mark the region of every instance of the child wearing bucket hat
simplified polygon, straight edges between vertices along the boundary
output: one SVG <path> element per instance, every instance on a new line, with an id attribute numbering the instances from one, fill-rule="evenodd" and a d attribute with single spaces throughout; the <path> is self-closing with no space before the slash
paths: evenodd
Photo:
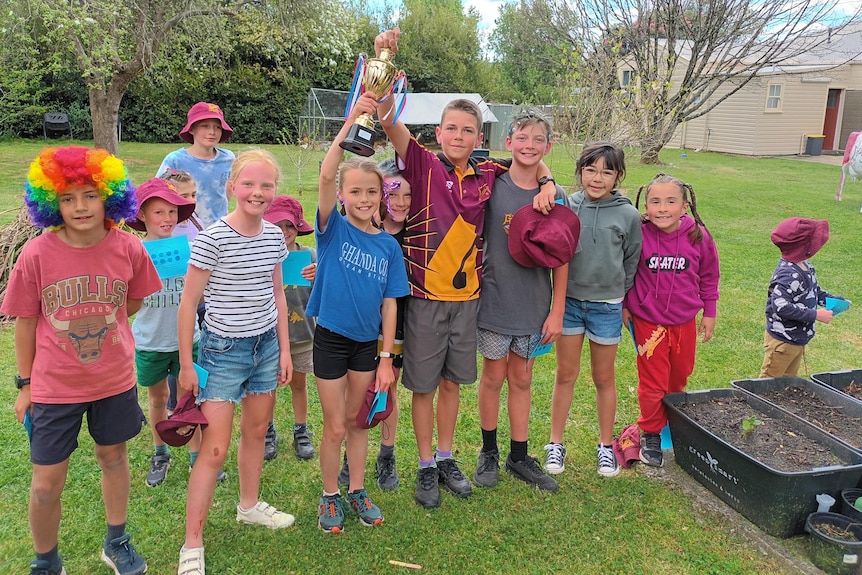
<path id="1" fill-rule="evenodd" d="M 131 328 L 135 339 L 135 362 L 138 385 L 146 389 L 148 401 L 148 416 L 154 444 L 154 449 L 145 483 L 152 488 L 165 481 L 170 466 L 171 456 L 168 447 L 157 431 L 156 425 L 168 418 L 167 403 L 169 398 L 168 375 L 177 376 L 179 371 L 179 348 L 177 336 L 177 316 L 180 299 L 184 284 L 184 274 L 162 278 L 162 289 L 146 298 L 141 309 L 136 315 Z M 139 210 L 136 218 L 126 221 L 130 228 L 146 233 L 142 239 L 145 245 L 155 241 L 171 238 L 176 225 L 190 218 L 195 208 L 195 203 L 179 196 L 175 183 L 159 178 L 152 178 L 139 186 L 136 191 Z M 189 444 L 192 465 L 200 447 L 200 433 Z M 195 346 L 201 335 L 197 330 L 194 337 Z"/>
<path id="2" fill-rule="evenodd" d="M 226 215 L 228 210 L 228 201 L 226 186 L 231 166 L 235 158 L 233 152 L 216 146 L 227 141 L 234 132 L 225 120 L 223 111 L 218 105 L 206 102 L 198 102 L 192 106 L 187 115 L 187 122 L 179 134 L 180 138 L 192 146 L 170 152 L 163 160 L 156 174 L 160 177 L 168 168 L 189 172 L 197 184 L 197 206 L 195 211 L 204 229 Z"/>
<path id="3" fill-rule="evenodd" d="M 313 372 L 313 360 L 312 355 L 313 337 L 316 324 L 315 318 L 306 315 L 305 311 L 312 287 L 303 285 L 291 285 L 285 282 L 284 289 L 287 306 L 291 352 L 293 364 L 293 376 L 289 382 L 294 419 L 293 430 L 293 446 L 298 458 L 304 460 L 312 459 L 315 455 L 315 450 L 311 442 L 307 425 L 308 405 L 307 374 Z M 316 271 L 317 253 L 315 249 L 297 243 L 297 237 L 312 234 L 314 228 L 304 219 L 302 205 L 294 198 L 286 195 L 276 197 L 263 216 L 265 220 L 279 227 L 284 236 L 289 256 L 293 252 L 309 252 L 312 263 L 302 270 L 302 275 L 311 282 Z M 271 460 L 277 457 L 278 437 L 274 422 L 270 420 L 266 435 L 264 459 Z"/>
<path id="4" fill-rule="evenodd" d="M 527 111 L 514 117 L 505 146 L 512 154 L 512 164 L 509 171 L 497 178 L 485 212 L 485 248 L 483 258 L 483 283 L 478 312 L 477 347 L 483 358 L 478 390 L 482 445 L 472 482 L 481 487 L 494 487 L 498 482 L 500 459 L 497 436 L 501 392 L 505 381 L 508 387 L 510 434 L 510 449 L 504 467 L 513 477 L 541 490 L 552 492 L 558 490 L 558 483 L 542 470 L 538 460 L 528 454 L 528 430 L 531 401 L 533 353 L 539 345 L 555 342 L 561 334 L 564 314 L 569 263 L 577 247 L 580 230 L 579 217 L 565 205 L 555 205 L 547 216 L 532 209 L 532 201 L 539 188 L 538 164 L 551 149 L 551 128 L 549 122 L 537 113 Z M 566 193 L 557 185 L 556 197 L 563 202 Z"/>
<path id="5" fill-rule="evenodd" d="M 829 239 L 828 221 L 793 217 L 781 222 L 771 234 L 771 240 L 782 252 L 769 284 L 766 305 L 766 332 L 764 338 L 764 358 L 759 377 L 796 376 L 805 353 L 805 347 L 815 335 L 815 321 L 829 323 L 834 315 L 831 310 L 817 307 L 826 305 L 826 298 L 844 299 L 828 293 L 819 286 L 814 267 L 808 260 L 818 252 Z"/>

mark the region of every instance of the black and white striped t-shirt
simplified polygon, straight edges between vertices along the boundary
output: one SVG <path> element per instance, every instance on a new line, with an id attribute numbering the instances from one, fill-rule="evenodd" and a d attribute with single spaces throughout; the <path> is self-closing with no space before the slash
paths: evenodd
<path id="1" fill-rule="evenodd" d="M 204 292 L 206 305 L 205 324 L 210 331 L 228 337 L 251 337 L 261 334 L 276 325 L 277 315 L 274 297 L 272 275 L 276 265 L 283 261 L 288 254 L 282 231 L 276 226 L 264 221 L 262 233 L 249 237 L 241 235 L 223 220 L 219 220 L 198 235 L 191 248 L 190 265 L 212 272 Z"/>

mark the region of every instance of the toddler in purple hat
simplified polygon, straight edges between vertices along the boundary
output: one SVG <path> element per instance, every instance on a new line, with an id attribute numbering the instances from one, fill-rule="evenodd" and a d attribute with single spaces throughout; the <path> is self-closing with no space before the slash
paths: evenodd
<path id="1" fill-rule="evenodd" d="M 829 323 L 833 316 L 833 311 L 817 306 L 825 306 L 827 297 L 842 299 L 823 290 L 818 283 L 814 267 L 808 260 L 818 252 L 829 239 L 828 221 L 793 217 L 781 222 L 771 234 L 772 241 L 781 251 L 781 257 L 769 283 L 766 307 L 766 332 L 764 338 L 764 358 L 759 377 L 796 376 L 805 352 L 805 347 L 815 334 L 815 321 Z"/>

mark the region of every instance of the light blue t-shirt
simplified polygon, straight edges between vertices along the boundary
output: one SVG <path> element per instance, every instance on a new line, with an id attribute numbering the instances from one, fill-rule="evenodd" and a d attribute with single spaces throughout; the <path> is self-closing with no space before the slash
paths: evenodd
<path id="1" fill-rule="evenodd" d="M 333 210 L 324 232 L 320 231 L 318 218 L 315 219 L 315 233 L 318 250 L 318 269 L 311 295 L 306 310 L 306 315 L 318 317 L 318 324 L 325 328 L 357 342 L 377 341 L 382 317 L 381 306 L 384 298 L 396 298 L 410 294 L 401 246 L 396 239 L 387 233 L 368 234 L 351 225 L 337 210 Z"/>
<path id="2" fill-rule="evenodd" d="M 235 156 L 233 152 L 225 149 L 215 148 L 216 154 L 215 158 L 207 160 L 196 158 L 189 153 L 187 147 L 172 152 L 167 155 L 160 166 L 156 175 L 160 177 L 167 167 L 188 172 L 195 179 L 197 194 L 195 213 L 204 229 L 226 215 L 228 211 L 228 202 L 226 190 L 226 185 Z"/>
<path id="3" fill-rule="evenodd" d="M 132 325 L 132 329 L 136 350 L 155 352 L 178 352 L 178 308 L 185 279 L 183 275 L 169 278 L 162 278 L 163 287 L 159 291 L 144 298 L 141 309 L 137 313 Z M 193 342 L 197 342 L 201 336 L 196 320 Z"/>

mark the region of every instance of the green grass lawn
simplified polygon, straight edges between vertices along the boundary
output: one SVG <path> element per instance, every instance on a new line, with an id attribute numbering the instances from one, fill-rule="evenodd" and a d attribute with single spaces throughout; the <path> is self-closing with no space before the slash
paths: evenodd
<path id="1" fill-rule="evenodd" d="M 218 487 L 205 536 L 209 573 L 409 573 L 387 563 L 392 559 L 423 565 L 422 573 L 588 573 L 705 574 L 782 573 L 782 564 L 765 555 L 719 518 L 696 512 L 690 500 L 678 489 L 636 469 L 605 480 L 596 474 L 595 447 L 597 428 L 593 388 L 586 368 L 579 380 L 566 434 L 570 458 L 557 495 L 534 492 L 502 473 L 500 486 L 492 490 L 475 489 L 473 497 L 463 501 L 444 494 L 441 509 L 425 511 L 412 502 L 417 454 L 409 418 L 410 392 L 398 391 L 402 414 L 397 446 L 402 487 L 397 491 L 380 494 L 369 471 L 368 490 L 387 518 L 379 529 L 362 529 L 353 517 L 342 536 L 324 536 L 316 527 L 316 503 L 322 488 L 317 461 L 301 462 L 294 457 L 286 433 L 277 459 L 264 465 L 261 498 L 297 516 L 296 526 L 279 532 L 238 525 L 233 517 L 237 496 L 235 449 L 227 457 L 228 482 Z M 770 231 L 786 216 L 829 218 L 832 238 L 814 260 L 823 287 L 862 304 L 857 247 L 862 245 L 862 184 L 847 183 L 845 202 L 833 201 L 839 167 L 784 159 L 754 159 L 711 154 L 665 150 L 663 170 L 694 184 L 699 212 L 718 243 L 722 268 L 721 295 L 715 338 L 701 347 L 689 389 L 725 387 L 734 379 L 756 377 L 761 363 L 766 286 L 779 254 L 769 239 Z M 148 428 L 129 444 L 133 483 L 128 527 L 152 574 L 175 573 L 178 551 L 183 541 L 187 452 L 174 448 L 173 466 L 164 485 L 149 489 L 144 482 L 152 447 Z M 0 508 L 0 573 L 22 573 L 33 554 L 26 513 L 30 470 L 25 432 L 13 417 L 15 360 L 12 329 L 0 327 L 0 381 L 9 382 L 0 387 L 0 483 L 5 504 Z M 105 532 L 98 471 L 86 431 L 72 459 L 64 503 L 59 545 L 70 574 L 106 572 L 97 555 Z M 862 367 L 862 347 L 858 327 L 861 316 L 858 304 L 828 325 L 818 324 L 817 336 L 806 350 L 806 373 Z M 0 223 L 10 222 L 19 204 L 27 166 L 44 143 L 38 141 L 0 142 Z M 266 146 L 280 159 L 285 175 L 281 193 L 298 194 L 297 158 L 303 159 L 301 200 L 311 220 L 316 199 L 316 172 L 322 153 L 306 154 L 281 146 Z M 552 354 L 536 361 L 530 452 L 539 457 L 548 438 L 554 359 Z M 481 438 L 474 385 L 464 388 L 455 448 L 466 472 L 472 475 Z M 617 431 L 637 418 L 636 377 L 631 339 L 625 333 L 617 361 L 618 404 Z M 165 154 L 179 146 L 123 143 L 119 149 L 136 184 L 152 176 Z M 560 145 L 546 161 L 565 188 L 573 183 L 573 159 Z M 653 166 L 632 165 L 623 185 L 631 196 L 659 170 Z M 280 431 L 287 431 L 292 419 L 287 389 L 278 402 L 276 418 Z M 319 434 L 322 419 L 311 377 L 310 425 Z M 501 449 L 507 450 L 508 426 L 504 400 L 500 425 Z M 804 537 L 787 544 L 790 553 L 804 553 Z M 378 442 L 379 430 L 370 431 L 371 444 Z"/>

